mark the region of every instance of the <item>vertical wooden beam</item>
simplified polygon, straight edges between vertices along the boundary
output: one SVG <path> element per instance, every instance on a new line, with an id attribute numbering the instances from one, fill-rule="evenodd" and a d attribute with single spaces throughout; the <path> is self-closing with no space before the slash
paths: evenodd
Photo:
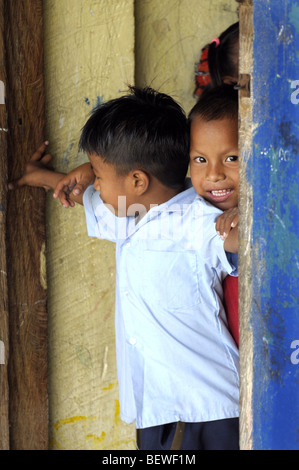
<path id="1" fill-rule="evenodd" d="M 27 187 L 9 194 L 7 216 L 8 286 L 10 343 L 9 372 L 9 402 L 10 446 L 12 450 L 43 450 L 48 448 L 47 375 L 47 332 L 46 291 L 44 265 L 45 239 L 45 195 L 43 190 Z M 44 107 L 43 62 L 43 39 L 42 0 L 6 0 L 4 4 L 5 40 L 7 83 L 8 141 L 7 152 L 9 180 L 17 178 L 23 173 L 26 161 L 44 138 Z"/>
<path id="2" fill-rule="evenodd" d="M 243 273 L 241 294 L 247 297 L 247 311 L 239 311 L 242 318 L 241 331 L 241 357 L 241 376 L 243 395 L 241 402 L 243 430 L 248 422 L 247 435 L 242 447 L 257 450 L 299 450 L 299 396 L 298 392 L 299 370 L 298 274 L 299 230 L 298 182 L 299 178 L 298 167 L 299 147 L 298 132 L 299 56 L 299 28 L 298 24 L 299 0 L 273 0 L 266 5 L 263 0 L 253 0 L 253 61 L 251 87 L 251 120 L 247 144 L 244 148 L 242 172 L 248 193 L 247 200 L 244 195 L 242 208 L 243 228 L 241 232 L 241 241 L 246 240 L 243 244 L 242 255 L 246 262 Z M 245 228 L 249 220 L 248 232 Z"/>
<path id="3" fill-rule="evenodd" d="M 247 178 L 247 173 L 252 161 L 252 101 L 250 96 L 244 96 L 240 89 L 239 100 L 239 113 L 240 117 L 239 132 L 239 144 L 241 160 L 240 165 L 240 177 L 239 204 L 241 216 L 240 220 L 239 239 L 240 244 L 239 255 L 239 318 L 240 340 L 240 449 L 250 450 L 252 446 L 252 414 L 251 410 L 253 373 L 253 338 L 250 326 L 250 316 L 252 304 L 251 253 L 252 223 L 252 187 Z M 240 44 L 239 51 L 239 69 L 240 77 L 249 75 L 252 81 L 253 66 L 252 61 L 252 52 L 253 32 L 252 17 L 253 11 L 251 2 L 246 1 L 241 4 L 239 11 L 240 33 L 239 40 Z"/>
<path id="4" fill-rule="evenodd" d="M 7 272 L 6 251 L 6 221 L 7 199 L 7 115 L 5 103 L 6 74 L 5 65 L 4 28 L 4 0 L 0 0 L 0 5 L 0 150 L 1 148 L 0 157 L 0 450 L 9 450 L 9 396 L 7 366 L 8 362 L 9 340 L 8 309 Z"/>

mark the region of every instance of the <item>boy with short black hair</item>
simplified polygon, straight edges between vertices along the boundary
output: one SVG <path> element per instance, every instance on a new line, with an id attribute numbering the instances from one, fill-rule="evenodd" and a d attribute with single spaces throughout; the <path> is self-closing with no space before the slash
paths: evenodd
<path id="1" fill-rule="evenodd" d="M 72 205 L 74 200 L 82 203 L 82 195 L 73 195 L 75 183 L 92 184 L 84 192 L 83 198 L 89 235 L 116 241 L 116 343 L 121 417 L 127 424 L 136 420 L 136 426 L 141 432 L 138 448 L 146 450 L 163 450 L 238 449 L 238 351 L 227 328 L 225 313 L 222 306 L 222 282 L 227 273 L 234 269 L 228 261 L 225 250 L 236 251 L 236 230 L 232 230 L 224 241 L 215 233 L 215 222 L 221 212 L 195 193 L 193 188 L 184 183 L 189 160 L 189 128 L 183 110 L 169 97 L 149 89 L 132 89 L 131 94 L 106 103 L 94 111 L 83 129 L 80 141 L 81 148 L 87 152 L 91 164 L 85 164 L 64 177 L 50 171 L 48 175 L 43 165 L 45 144 L 38 150 L 20 183 L 56 188 L 54 196 L 60 196 L 64 206 Z"/>
<path id="2" fill-rule="evenodd" d="M 192 183 L 197 193 L 214 205 L 225 212 L 217 221 L 217 228 L 225 236 L 230 230 L 230 224 L 238 224 L 238 190 L 239 184 L 238 145 L 238 92 L 231 86 L 223 85 L 206 91 L 200 98 L 189 114 L 189 122 L 191 130 L 190 166 Z M 223 283 L 225 309 L 227 314 L 229 328 L 238 346 L 239 344 L 238 297 L 238 278 L 234 276 L 227 276 Z"/>

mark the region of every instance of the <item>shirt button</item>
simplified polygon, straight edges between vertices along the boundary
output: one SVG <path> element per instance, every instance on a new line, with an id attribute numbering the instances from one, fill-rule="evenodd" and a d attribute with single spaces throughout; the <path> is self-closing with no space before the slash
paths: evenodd
<path id="1" fill-rule="evenodd" d="M 126 296 L 130 293 L 126 290 L 122 292 L 124 293 L 123 294 Z"/>
<path id="2" fill-rule="evenodd" d="M 131 337 L 129 340 L 129 342 L 131 345 L 135 345 L 137 341 L 135 338 Z"/>

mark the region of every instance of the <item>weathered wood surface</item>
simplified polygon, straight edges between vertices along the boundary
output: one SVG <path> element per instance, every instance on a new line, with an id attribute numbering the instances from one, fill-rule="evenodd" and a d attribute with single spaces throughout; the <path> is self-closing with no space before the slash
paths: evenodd
<path id="1" fill-rule="evenodd" d="M 9 382 L 9 406 L 10 448 L 20 450 L 48 448 L 47 366 L 47 322 L 44 256 L 45 240 L 45 195 L 43 190 L 27 187 L 9 193 L 6 213 L 8 294 L 9 312 L 9 333 L 10 337 L 8 370 Z M 6 56 L 8 130 L 7 135 L 7 155 L 9 180 L 18 178 L 24 170 L 26 161 L 44 138 L 44 115 L 43 44 L 42 0 L 5 0 L 4 5 L 4 45 Z"/>
<path id="2" fill-rule="evenodd" d="M 250 316 L 252 299 L 251 272 L 251 255 L 252 221 L 252 188 L 246 177 L 247 170 L 252 161 L 252 105 L 251 98 L 243 95 L 240 89 L 239 100 L 239 113 L 240 117 L 239 136 L 240 160 L 240 188 L 239 192 L 240 198 L 239 204 L 241 216 L 239 234 L 240 249 L 239 254 L 239 317 L 240 339 L 240 446 L 242 450 L 250 450 L 252 446 L 252 413 L 251 409 L 253 372 L 253 338 L 250 326 Z M 252 8 L 247 2 L 241 5 L 239 13 L 240 27 L 239 70 L 240 76 L 247 75 L 252 76 L 252 43 L 253 39 Z"/>
<path id="3" fill-rule="evenodd" d="M 241 213 L 240 248 L 240 314 L 241 332 L 240 336 L 241 406 L 241 445 L 243 449 L 264 450 L 298 450 L 299 396 L 298 392 L 299 366 L 298 279 L 299 226 L 298 183 L 299 179 L 298 166 L 299 143 L 298 138 L 299 50 L 298 0 L 273 0 L 266 5 L 263 0 L 254 0 L 250 32 L 250 21 L 241 13 L 240 73 L 251 74 L 251 98 L 241 98 L 241 113 L 240 143 L 242 156 L 240 202 Z M 249 52 L 247 61 L 243 61 L 245 45 L 249 48 L 252 39 L 251 61 Z M 249 6 L 241 5 L 241 11 Z"/>
<path id="4" fill-rule="evenodd" d="M 5 89 L 6 81 L 5 60 L 4 37 L 4 0 L 1 0 L 0 5 L 0 150 L 0 246 L 0 342 L 0 437 L 0 450 L 9 450 L 9 414 L 8 410 L 9 396 L 7 369 L 9 346 L 8 303 L 7 278 L 6 245 L 6 236 L 7 184 L 7 114 L 5 104 Z"/>

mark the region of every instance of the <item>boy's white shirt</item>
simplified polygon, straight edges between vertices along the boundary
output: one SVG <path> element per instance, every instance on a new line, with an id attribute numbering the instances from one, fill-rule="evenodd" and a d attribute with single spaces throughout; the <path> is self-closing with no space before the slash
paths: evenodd
<path id="1" fill-rule="evenodd" d="M 116 265 L 117 269 L 115 310 L 116 347 L 121 417 L 127 424 L 136 420 L 137 429 L 178 421 L 189 422 L 202 422 L 237 417 L 239 412 L 238 350 L 228 330 L 226 317 L 222 304 L 222 282 L 227 273 L 232 274 L 236 273 L 227 258 L 222 241 L 215 231 L 215 221 L 222 212 L 199 197 L 192 187 L 182 192 L 166 203 L 151 209 L 137 224 L 133 217 L 118 218 L 103 204 L 97 191 L 91 186 L 86 191 L 83 199 L 89 236 L 107 239 L 116 242 Z"/>

